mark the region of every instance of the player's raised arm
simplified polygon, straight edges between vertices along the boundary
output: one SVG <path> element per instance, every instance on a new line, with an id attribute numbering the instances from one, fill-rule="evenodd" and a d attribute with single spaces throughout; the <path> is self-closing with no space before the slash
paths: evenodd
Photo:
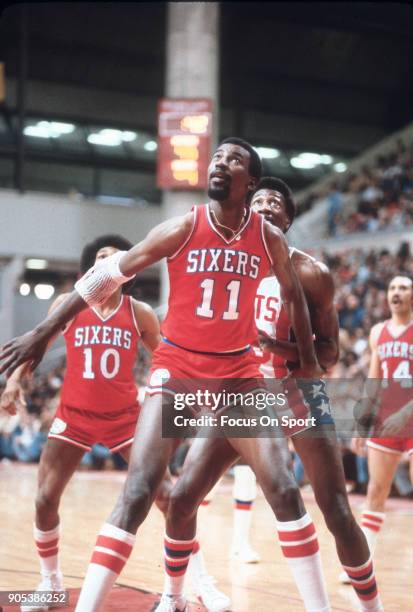
<path id="1" fill-rule="evenodd" d="M 43 321 L 31 331 L 10 341 L 3 346 L 0 353 L 0 374 L 6 372 L 8 378 L 18 366 L 27 361 L 32 361 L 32 370 L 36 367 L 43 357 L 50 339 L 56 333 L 71 319 L 85 308 L 102 303 L 123 284 L 141 270 L 165 257 L 173 255 L 185 242 L 191 233 L 193 225 L 193 212 L 186 215 L 176 217 L 161 224 L 150 231 L 147 237 L 127 252 L 120 251 L 96 264 L 76 283 L 74 291 Z"/>
<path id="2" fill-rule="evenodd" d="M 280 283 L 283 301 L 288 309 L 291 322 L 297 342 L 300 361 L 300 368 L 297 374 L 302 377 L 319 377 L 322 373 L 316 357 L 313 340 L 309 311 L 302 287 L 290 259 L 287 243 L 281 230 L 265 222 L 264 229 L 266 241 L 273 264 L 273 270 Z"/>
<path id="3" fill-rule="evenodd" d="M 333 279 L 331 273 L 326 265 L 320 262 L 312 262 L 305 266 L 300 267 L 299 277 L 304 289 L 305 294 L 311 310 L 311 322 L 313 331 L 315 335 L 315 346 L 317 358 L 320 364 L 324 369 L 328 369 L 336 364 L 339 356 L 339 326 L 337 313 L 334 302 L 334 295 L 335 291 Z"/>

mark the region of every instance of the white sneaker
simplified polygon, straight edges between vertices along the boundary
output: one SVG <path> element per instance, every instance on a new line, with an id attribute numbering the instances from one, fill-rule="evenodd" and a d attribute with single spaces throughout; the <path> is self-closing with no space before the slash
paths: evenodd
<path id="1" fill-rule="evenodd" d="M 231 551 L 231 557 L 234 559 L 248 564 L 257 563 L 261 560 L 260 555 L 255 551 L 248 545 L 245 545 L 240 548 L 233 548 Z"/>
<path id="2" fill-rule="evenodd" d="M 346 571 L 343 570 L 339 575 L 339 582 L 343 584 L 347 584 L 350 585 L 351 583 L 351 581 Z"/>
<path id="3" fill-rule="evenodd" d="M 218 590 L 214 585 L 216 581 L 213 577 L 207 574 L 204 574 L 196 579 L 192 579 L 194 592 L 205 607 L 210 612 L 225 612 L 231 609 L 231 599 Z"/>
<path id="4" fill-rule="evenodd" d="M 59 592 L 64 591 L 63 582 L 63 576 L 60 572 L 47 575 L 43 575 L 41 583 L 37 586 L 36 592 L 42 593 Z M 32 605 L 25 605 L 20 608 L 21 612 L 44 612 L 52 609 L 55 607 L 57 607 L 52 604 L 47 605 L 45 604 L 36 604 Z"/>
<path id="5" fill-rule="evenodd" d="M 161 600 L 158 605 L 153 612 L 186 612 L 187 608 L 187 602 L 185 598 L 181 596 L 177 597 L 170 595 L 162 594 Z"/>

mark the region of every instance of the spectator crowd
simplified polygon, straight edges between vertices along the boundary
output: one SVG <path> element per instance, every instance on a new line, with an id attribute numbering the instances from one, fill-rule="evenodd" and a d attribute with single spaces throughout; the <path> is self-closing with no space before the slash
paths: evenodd
<path id="1" fill-rule="evenodd" d="M 326 192 L 310 194 L 300 205 L 299 212 L 303 213 L 322 201 L 327 199 L 327 226 L 326 235 L 334 237 L 357 232 L 374 232 L 386 229 L 396 231 L 413 225 L 413 145 L 407 148 L 403 142 L 399 140 L 393 153 L 378 156 L 373 167 L 364 166 L 359 173 L 348 172 L 331 183 Z"/>

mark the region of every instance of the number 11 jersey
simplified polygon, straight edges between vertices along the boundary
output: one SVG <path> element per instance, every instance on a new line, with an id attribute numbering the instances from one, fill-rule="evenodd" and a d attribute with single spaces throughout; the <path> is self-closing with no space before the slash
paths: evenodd
<path id="1" fill-rule="evenodd" d="M 130 407 L 137 403 L 137 389 L 133 374 L 133 370 L 136 360 L 140 335 L 133 309 L 132 298 L 122 295 L 119 305 L 109 316 L 103 317 L 93 308 L 88 308 L 77 315 L 63 333 L 66 342 L 67 364 L 61 396 L 61 402 L 66 406 L 84 409 L 98 414 L 110 413 Z"/>
<path id="2" fill-rule="evenodd" d="M 214 225 L 208 205 L 194 207 L 194 225 L 190 236 L 178 252 L 168 259 L 168 267 L 170 286 L 168 313 L 162 327 L 162 334 L 170 341 L 186 349 L 201 352 L 225 353 L 242 349 L 255 342 L 257 334 L 254 318 L 254 300 L 260 282 L 268 273 L 271 263 L 264 235 L 264 217 L 250 210 L 245 222 L 234 236 L 226 238 L 219 226 Z"/>

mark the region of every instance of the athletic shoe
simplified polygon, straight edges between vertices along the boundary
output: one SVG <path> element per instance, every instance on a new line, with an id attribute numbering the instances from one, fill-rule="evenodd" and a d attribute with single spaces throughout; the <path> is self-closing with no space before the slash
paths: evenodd
<path id="1" fill-rule="evenodd" d="M 36 592 L 41 593 L 61 592 L 64 591 L 63 582 L 63 575 L 60 573 L 53 573 L 49 575 L 43 575 L 41 583 L 37 586 Z M 21 612 L 44 612 L 55 608 L 57 607 L 52 604 L 47 605 L 43 604 L 37 604 L 33 605 L 24 605 L 20 607 Z"/>
<path id="2" fill-rule="evenodd" d="M 225 612 L 230 610 L 231 602 L 230 598 L 218 590 L 214 585 L 216 581 L 213 577 L 207 574 L 204 574 L 199 577 L 191 576 L 192 579 L 193 589 L 198 598 L 209 612 Z"/>
<path id="3" fill-rule="evenodd" d="M 158 605 L 154 610 L 154 612 L 187 612 L 187 603 L 185 598 L 181 596 L 177 597 L 170 595 L 163 594 L 160 601 Z"/>
<path id="4" fill-rule="evenodd" d="M 347 573 L 343 570 L 339 575 L 339 582 L 343 584 L 347 584 L 350 585 L 351 583 L 351 581 Z"/>
<path id="5" fill-rule="evenodd" d="M 247 564 L 258 563 L 261 559 L 258 553 L 252 549 L 249 545 L 245 545 L 238 549 L 233 548 L 231 551 L 231 557 L 236 560 L 240 561 Z"/>

